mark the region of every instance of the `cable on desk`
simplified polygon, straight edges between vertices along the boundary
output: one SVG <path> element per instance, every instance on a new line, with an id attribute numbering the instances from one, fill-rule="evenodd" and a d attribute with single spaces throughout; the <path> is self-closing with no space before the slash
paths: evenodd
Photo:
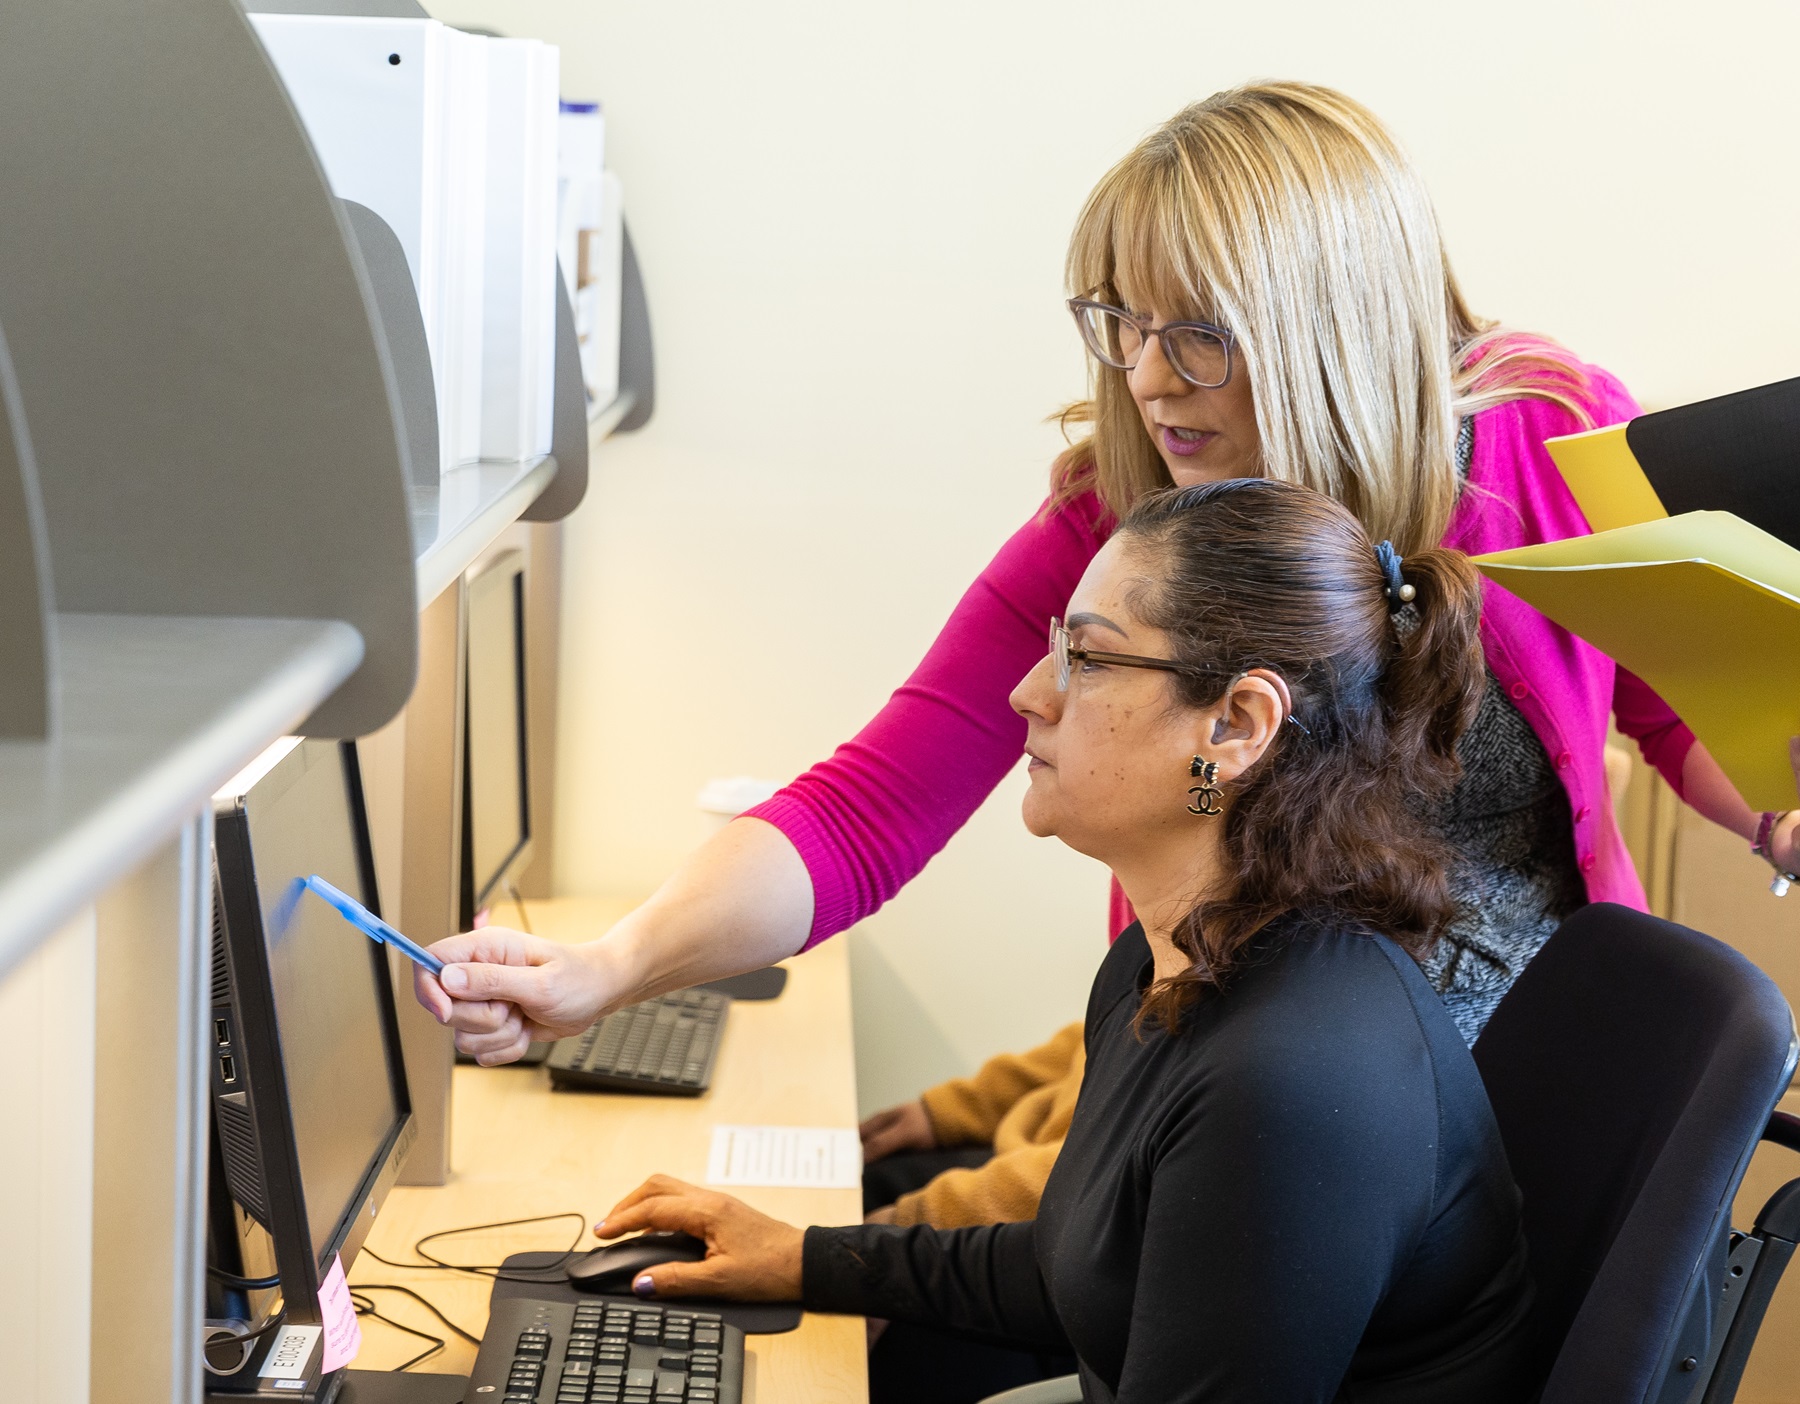
<path id="1" fill-rule="evenodd" d="M 374 1291 L 394 1291 L 410 1297 L 428 1310 L 456 1335 L 473 1345 L 480 1346 L 481 1339 L 458 1325 L 428 1299 L 413 1289 L 402 1285 L 359 1282 L 352 1287 L 352 1294 Z"/>
<path id="2" fill-rule="evenodd" d="M 358 1316 L 367 1316 L 380 1321 L 407 1334 L 431 1343 L 427 1349 L 394 1368 L 393 1372 L 403 1372 L 441 1352 L 446 1346 L 446 1340 L 406 1325 L 380 1313 L 372 1299 L 361 1294 L 369 1288 L 379 1289 L 380 1284 L 359 1284 L 349 1291 L 353 1307 Z"/>
<path id="3" fill-rule="evenodd" d="M 365 1244 L 361 1252 L 390 1267 L 417 1270 L 444 1270 L 465 1272 L 498 1280 L 539 1285 L 562 1282 L 562 1270 L 570 1259 L 582 1251 L 582 1233 L 588 1217 L 576 1210 L 562 1213 L 460 1227 L 428 1234 L 416 1241 L 412 1248 L 416 1256 L 425 1258 L 427 1262 L 408 1264 L 386 1259 Z M 557 1261 L 535 1271 L 540 1275 L 525 1275 L 503 1271 L 505 1265 L 459 1264 L 436 1258 L 424 1246 L 441 1238 L 517 1226 L 559 1221 L 573 1218 L 579 1225 L 576 1237 L 570 1248 L 560 1254 Z"/>

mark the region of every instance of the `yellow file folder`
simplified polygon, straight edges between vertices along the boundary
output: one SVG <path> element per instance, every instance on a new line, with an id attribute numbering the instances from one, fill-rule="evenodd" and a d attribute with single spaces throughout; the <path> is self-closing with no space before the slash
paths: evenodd
<path id="1" fill-rule="evenodd" d="M 1730 513 L 1702 511 L 1644 521 L 1581 537 L 1477 557 L 1474 562 L 1488 577 L 1646 680 L 1691 727 L 1754 809 L 1782 810 L 1796 806 L 1795 779 L 1789 762 L 1788 739 L 1800 734 L 1800 552 Z"/>
<path id="2" fill-rule="evenodd" d="M 1627 441 L 1627 424 L 1619 424 L 1575 434 L 1547 439 L 1544 444 L 1595 533 L 1669 516 Z"/>

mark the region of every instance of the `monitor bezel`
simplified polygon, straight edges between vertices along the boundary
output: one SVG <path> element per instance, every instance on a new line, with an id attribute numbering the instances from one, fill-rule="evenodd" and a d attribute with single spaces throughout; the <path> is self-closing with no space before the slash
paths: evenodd
<path id="1" fill-rule="evenodd" d="M 335 744 L 351 820 L 362 902 L 379 915 L 378 891 L 355 742 L 299 743 L 239 795 L 219 797 L 214 812 L 214 859 L 230 985 L 233 1042 L 250 1119 L 287 1323 L 301 1325 L 320 1324 L 319 1292 L 333 1256 L 341 1257 L 349 1270 L 416 1136 L 404 1063 L 391 971 L 385 947 L 365 940 L 373 974 L 397 1116 L 317 1258 L 313 1255 L 310 1210 L 306 1204 L 273 989 L 246 802 L 257 784 L 280 783 L 304 745 Z M 215 1065 L 215 1096 L 220 1085 Z"/>

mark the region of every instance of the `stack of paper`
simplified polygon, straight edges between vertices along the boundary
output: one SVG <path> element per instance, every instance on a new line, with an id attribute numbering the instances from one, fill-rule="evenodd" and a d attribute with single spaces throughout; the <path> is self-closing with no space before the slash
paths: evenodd
<path id="1" fill-rule="evenodd" d="M 556 50 L 532 41 L 495 41 L 424 19 L 258 13 L 250 16 L 302 119 L 335 194 L 367 206 L 394 228 L 413 276 L 433 362 L 442 468 L 484 457 L 520 458 L 546 451 L 554 369 L 554 251 Z"/>
<path id="2" fill-rule="evenodd" d="M 1800 734 L 1800 551 L 1728 512 L 1701 511 L 1625 525 L 1588 536 L 1477 557 L 1475 562 L 1486 575 L 1650 683 L 1692 729 L 1754 809 L 1782 810 L 1795 804 L 1795 783 L 1789 760 L 1788 739 Z"/>
<path id="3" fill-rule="evenodd" d="M 557 49 L 535 40 L 489 40 L 487 226 L 481 458 L 510 460 L 548 453 L 551 443 L 555 340 L 556 219 L 559 55 Z"/>
<path id="4" fill-rule="evenodd" d="M 447 422 L 447 437 L 453 437 L 455 461 L 466 462 L 481 457 L 481 441 L 485 249 L 487 227 L 488 39 L 443 26 L 444 51 L 448 59 L 445 97 L 448 138 L 438 145 L 445 169 L 441 186 L 446 202 L 442 223 L 447 235 L 449 276 L 444 283 L 445 359 L 451 420 Z"/>

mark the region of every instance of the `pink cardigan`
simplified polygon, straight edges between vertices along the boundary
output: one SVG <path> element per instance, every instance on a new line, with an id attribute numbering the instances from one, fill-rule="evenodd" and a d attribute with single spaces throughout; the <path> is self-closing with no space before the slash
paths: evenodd
<path id="1" fill-rule="evenodd" d="M 860 734 L 749 814 L 773 824 L 795 844 L 814 882 L 815 910 L 808 946 L 847 928 L 881 906 L 938 852 L 1021 757 L 1026 725 L 1008 706 L 1009 691 L 1044 655 L 1049 617 L 1064 612 L 1073 588 L 1114 525 L 1097 497 L 1086 495 L 1056 511 L 1040 513 L 1014 534 L 968 590 L 918 668 Z M 1482 639 L 1493 671 L 1540 738 L 1569 795 L 1577 854 L 1590 899 L 1644 907 L 1645 898 L 1612 811 L 1602 760 L 1609 714 L 1680 794 L 1682 766 L 1694 736 L 1647 685 L 1507 592 L 1485 583 Z M 1565 410 L 1529 398 L 1501 404 L 1477 416 L 1470 479 L 1444 543 L 1473 554 L 1585 534 L 1590 528 L 1543 446 L 1543 439 L 1582 428 Z M 1641 412 L 1622 384 L 1591 366 L 1589 408 L 1596 426 L 1620 422 Z"/>

